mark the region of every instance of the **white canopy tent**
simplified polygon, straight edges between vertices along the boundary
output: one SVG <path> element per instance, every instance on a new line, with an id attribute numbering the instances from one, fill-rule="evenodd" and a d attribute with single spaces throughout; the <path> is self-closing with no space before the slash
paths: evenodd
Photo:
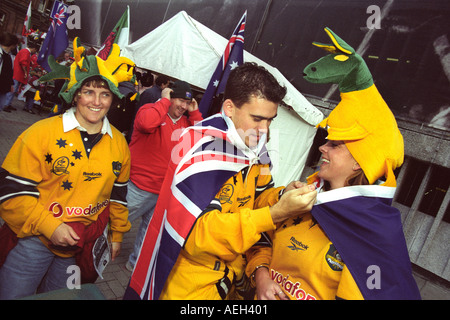
<path id="1" fill-rule="evenodd" d="M 182 11 L 140 39 L 122 49 L 121 55 L 129 58 L 135 62 L 138 67 L 167 75 L 171 77 L 189 82 L 191 85 L 205 90 L 227 44 L 228 40 L 192 18 L 186 12 Z M 277 118 L 272 123 L 270 129 L 270 140 L 267 146 L 273 165 L 272 172 L 276 186 L 285 185 L 293 180 L 299 180 L 316 131 L 315 127 L 323 118 L 323 114 L 316 108 L 276 69 L 244 50 L 244 61 L 256 63 L 263 66 L 274 75 L 281 85 L 287 87 L 287 94 L 283 103 L 293 108 L 279 107 Z"/>

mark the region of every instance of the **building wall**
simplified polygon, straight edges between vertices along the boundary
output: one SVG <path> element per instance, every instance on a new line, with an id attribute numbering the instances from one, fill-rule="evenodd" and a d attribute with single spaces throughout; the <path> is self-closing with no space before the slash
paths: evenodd
<path id="1" fill-rule="evenodd" d="M 0 26 L 0 31 L 13 33 L 14 34 L 21 35 L 24 22 L 30 0 L 1 0 L 0 3 Z M 54 0 L 31 0 L 32 6 L 31 26 L 34 30 L 38 29 L 42 31 L 46 32 L 50 24 L 49 16 Z"/>

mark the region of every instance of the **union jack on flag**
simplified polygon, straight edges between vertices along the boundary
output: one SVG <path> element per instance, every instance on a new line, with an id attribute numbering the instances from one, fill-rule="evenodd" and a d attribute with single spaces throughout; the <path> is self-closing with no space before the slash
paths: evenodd
<path id="1" fill-rule="evenodd" d="M 199 109 L 205 119 L 206 118 L 213 102 L 213 98 L 224 92 L 226 84 L 230 71 L 243 63 L 243 57 L 244 35 L 247 12 L 246 10 L 234 31 L 214 72 L 212 76 L 202 99 L 199 106 Z"/>
<path id="2" fill-rule="evenodd" d="M 235 146 L 229 132 L 229 120 L 222 114 L 216 114 L 185 130 L 181 136 L 179 144 L 175 147 L 156 207 L 145 236 L 138 259 L 123 299 L 157 300 L 185 242 L 196 220 L 211 202 L 224 183 L 231 177 L 257 159 L 257 163 L 269 163 L 270 160 L 263 140 L 253 158 Z"/>
<path id="3" fill-rule="evenodd" d="M 67 19 L 66 14 L 66 8 L 63 6 L 62 6 L 58 8 L 59 10 L 60 11 L 56 12 L 52 21 L 52 27 L 55 32 L 56 29 L 56 25 L 60 26 L 64 23 L 63 20 Z"/>

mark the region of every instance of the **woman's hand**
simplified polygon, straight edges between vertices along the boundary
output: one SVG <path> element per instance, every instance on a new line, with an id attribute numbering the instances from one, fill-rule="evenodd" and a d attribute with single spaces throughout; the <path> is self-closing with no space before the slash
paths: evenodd
<path id="1" fill-rule="evenodd" d="M 120 254 L 121 248 L 121 242 L 111 242 L 111 260 L 114 261 L 116 257 Z"/>
<path id="2" fill-rule="evenodd" d="M 61 223 L 55 230 L 52 235 L 50 239 L 53 245 L 60 246 L 73 246 L 77 244 L 80 239 L 79 237 L 73 229 L 73 228 L 68 225 L 64 223 Z"/>

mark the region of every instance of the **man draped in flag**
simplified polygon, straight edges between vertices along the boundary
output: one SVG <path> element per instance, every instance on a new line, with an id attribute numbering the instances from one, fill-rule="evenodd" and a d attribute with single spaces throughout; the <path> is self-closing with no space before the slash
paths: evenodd
<path id="1" fill-rule="evenodd" d="M 226 84 L 230 71 L 243 63 L 243 55 L 244 35 L 247 12 L 246 10 L 234 31 L 215 70 L 199 105 L 199 109 L 204 118 L 213 113 L 212 107 L 217 104 L 216 98 L 224 92 Z"/>
<path id="2" fill-rule="evenodd" d="M 57 57 L 67 48 L 68 44 L 68 38 L 67 29 L 66 25 L 68 17 L 67 10 L 67 5 L 57 1 L 56 1 L 51 15 L 52 19 L 52 22 L 47 32 L 47 34 L 39 52 L 37 62 L 45 69 L 49 72 L 52 70 L 48 64 L 47 60 L 50 55 Z"/>
<path id="3" fill-rule="evenodd" d="M 265 145 L 269 125 L 277 113 L 278 104 L 287 92 L 267 70 L 252 63 L 245 63 L 230 73 L 224 96 L 223 111 L 185 130 L 178 145 L 173 149 L 171 160 L 155 211 L 149 226 L 129 285 L 123 299 L 224 299 L 236 297 L 238 289 L 231 290 L 233 284 L 240 288 L 244 283 L 245 260 L 243 254 L 260 239 L 263 232 L 274 229 L 275 223 L 293 215 L 308 211 L 312 206 L 316 193 L 312 188 L 307 187 L 296 189 L 296 184 L 292 183 L 287 187 L 275 188 L 270 171 L 270 161 Z"/>
<path id="4" fill-rule="evenodd" d="M 114 43 L 118 43 L 119 47 L 123 47 L 129 44 L 129 28 L 130 22 L 129 5 L 111 32 L 98 52 L 97 55 L 104 60 L 106 60 L 110 53 Z"/>

